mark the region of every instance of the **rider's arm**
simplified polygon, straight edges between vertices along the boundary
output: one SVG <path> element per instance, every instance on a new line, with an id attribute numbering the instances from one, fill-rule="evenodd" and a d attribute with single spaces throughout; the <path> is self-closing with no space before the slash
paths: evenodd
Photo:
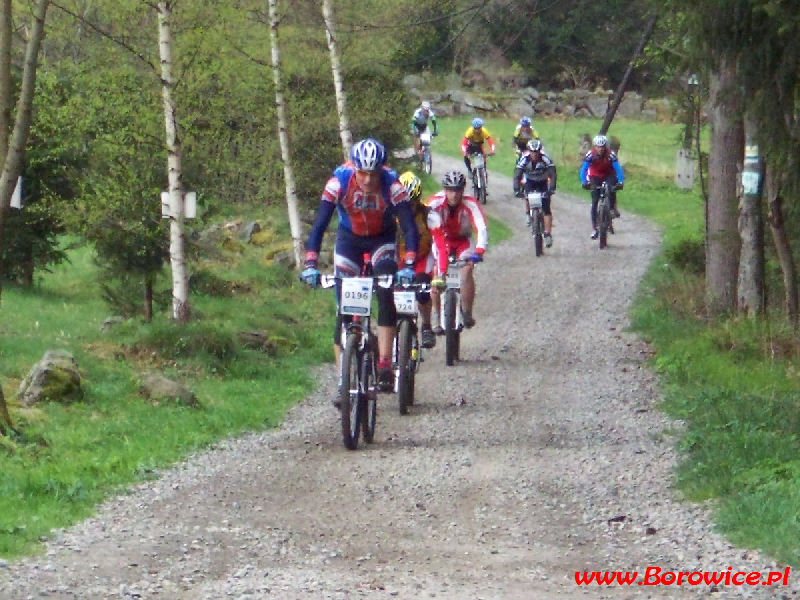
<path id="1" fill-rule="evenodd" d="M 437 135 L 438 133 L 438 128 L 436 118 L 432 111 L 430 114 L 430 120 L 432 124 L 433 128 L 433 135 Z"/>
<path id="2" fill-rule="evenodd" d="M 624 184 L 624 173 L 622 168 L 616 156 L 614 156 L 611 162 L 616 174 L 617 178 L 617 184 Z"/>
<path id="3" fill-rule="evenodd" d="M 313 223 L 306 242 L 306 260 L 317 260 L 322 241 L 322 238 L 335 210 L 335 205 L 323 197 L 321 200 L 317 214 Z"/>
<path id="4" fill-rule="evenodd" d="M 476 253 L 483 254 L 488 244 L 488 229 L 485 217 L 480 207 L 476 201 L 463 199 L 462 204 L 468 209 L 471 221 L 474 229 L 477 233 L 476 244 Z"/>
<path id="5" fill-rule="evenodd" d="M 516 194 L 519 191 L 521 184 L 522 175 L 524 162 L 525 157 L 523 155 L 517 163 L 513 176 L 513 190 Z"/>
<path id="6" fill-rule="evenodd" d="M 556 191 L 557 183 L 557 171 L 556 167 L 554 163 L 552 163 L 549 169 L 550 175 L 548 179 L 549 185 L 548 192 L 551 194 Z"/>
<path id="7" fill-rule="evenodd" d="M 495 153 L 495 143 L 487 131 L 486 142 L 488 143 L 490 152 L 488 153 L 493 154 Z"/>
<path id="8" fill-rule="evenodd" d="M 398 203 L 394 208 L 397 219 L 403 232 L 406 253 L 405 257 L 398 257 L 407 262 L 414 262 L 419 244 L 419 235 L 410 202 L 406 200 Z"/>
<path id="9" fill-rule="evenodd" d="M 581 186 L 588 183 L 587 176 L 588 169 L 590 164 L 590 156 L 588 152 L 582 164 L 580 170 L 579 178 Z"/>
<path id="10" fill-rule="evenodd" d="M 468 145 L 469 147 L 469 140 L 468 135 L 465 135 L 462 140 L 461 143 L 461 147 L 462 155 L 466 156 Z"/>

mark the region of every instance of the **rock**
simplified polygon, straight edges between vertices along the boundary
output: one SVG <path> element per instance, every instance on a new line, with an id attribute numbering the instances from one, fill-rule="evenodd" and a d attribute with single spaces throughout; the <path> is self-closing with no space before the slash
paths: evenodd
<path id="1" fill-rule="evenodd" d="M 246 242 L 250 242 L 254 234 L 258 233 L 262 230 L 260 224 L 256 221 L 252 221 L 243 226 L 239 231 L 239 235 L 240 239 Z"/>
<path id="2" fill-rule="evenodd" d="M 179 405 L 195 408 L 199 405 L 194 393 L 176 382 L 173 381 L 160 374 L 154 373 L 148 373 L 143 376 L 140 388 L 140 394 L 156 403 L 163 400 L 170 401 L 176 401 Z"/>
<path id="3" fill-rule="evenodd" d="M 30 406 L 42 400 L 61 402 L 72 402 L 82 400 L 84 395 L 77 363 L 72 355 L 65 350 L 48 350 L 21 383 L 18 393 L 18 397 L 23 405 Z"/>

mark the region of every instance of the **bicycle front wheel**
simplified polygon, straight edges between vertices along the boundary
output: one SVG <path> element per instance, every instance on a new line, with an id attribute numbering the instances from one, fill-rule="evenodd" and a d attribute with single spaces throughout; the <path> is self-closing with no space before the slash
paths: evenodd
<path id="1" fill-rule="evenodd" d="M 607 244 L 607 239 L 610 221 L 610 216 L 608 206 L 603 206 L 598 215 L 599 248 L 602 249 L 606 248 Z"/>
<path id="2" fill-rule="evenodd" d="M 423 168 L 427 174 L 431 174 L 432 168 L 432 159 L 431 152 L 429 147 L 425 147 L 423 154 Z"/>
<path id="3" fill-rule="evenodd" d="M 414 383 L 413 370 L 414 367 L 411 355 L 412 351 L 412 329 L 411 322 L 407 319 L 402 319 L 398 329 L 398 350 L 397 354 L 398 366 L 398 407 L 400 415 L 404 415 L 408 413 L 408 406 L 413 403 L 413 387 Z"/>
<path id="4" fill-rule="evenodd" d="M 342 383 L 340 391 L 340 406 L 341 426 L 343 442 L 348 449 L 353 450 L 357 448 L 360 432 L 361 418 L 360 414 L 361 410 L 362 387 L 360 367 L 359 334 L 351 333 L 347 335 L 345 346 L 341 355 Z"/>
<path id="5" fill-rule="evenodd" d="M 448 289 L 445 295 L 444 302 L 445 332 L 445 357 L 447 366 L 452 366 L 457 358 L 459 351 L 459 333 L 456 328 L 456 313 L 458 301 L 458 293 L 453 289 Z"/>
<path id="6" fill-rule="evenodd" d="M 360 414 L 363 438 L 366 443 L 372 443 L 374 438 L 377 414 L 377 383 L 375 377 L 375 372 L 373 367 L 375 358 L 374 352 L 367 351 L 362 353 L 361 368 L 361 380 L 363 392 L 359 400 L 360 406 Z"/>
<path id="7" fill-rule="evenodd" d="M 478 184 L 479 188 L 478 192 L 479 196 L 479 202 L 485 205 L 487 201 L 487 195 L 486 184 L 487 178 L 485 169 L 480 169 L 478 172 Z"/>
<path id="8" fill-rule="evenodd" d="M 533 233 L 535 250 L 535 255 L 538 257 L 543 254 L 543 220 L 541 210 L 535 210 L 534 212 L 532 225 L 533 229 Z"/>

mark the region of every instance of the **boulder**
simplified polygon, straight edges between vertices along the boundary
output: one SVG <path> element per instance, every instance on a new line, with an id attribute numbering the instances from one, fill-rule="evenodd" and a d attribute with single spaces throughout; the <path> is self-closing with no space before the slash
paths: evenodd
<path id="1" fill-rule="evenodd" d="M 18 397 L 21 403 L 26 406 L 31 406 L 42 400 L 58 402 L 72 402 L 82 400 L 84 395 L 77 363 L 72 354 L 64 350 L 48 350 L 22 381 L 18 393 Z"/>
<path id="2" fill-rule="evenodd" d="M 178 403 L 180 405 L 195 408 L 199 405 L 194 393 L 178 383 L 158 373 L 146 373 L 142 379 L 139 391 L 141 395 L 157 404 L 162 401 L 169 401 Z"/>

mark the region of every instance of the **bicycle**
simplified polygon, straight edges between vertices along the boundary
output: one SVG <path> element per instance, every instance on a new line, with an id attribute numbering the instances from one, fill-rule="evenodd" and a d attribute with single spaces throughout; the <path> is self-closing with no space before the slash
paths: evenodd
<path id="1" fill-rule="evenodd" d="M 395 367 L 395 391 L 398 396 L 398 408 L 401 415 L 408 414 L 408 407 L 414 404 L 415 380 L 416 373 L 422 360 L 417 319 L 418 312 L 417 293 L 430 291 L 430 284 L 424 283 L 413 283 L 409 284 L 397 284 L 394 291 L 394 301 L 398 319 L 397 332 L 395 339 L 393 353 L 393 363 Z"/>
<path id="2" fill-rule="evenodd" d="M 529 205 L 529 210 L 530 224 L 534 241 L 535 255 L 538 257 L 543 254 L 544 242 L 544 223 L 542 205 L 544 195 L 542 191 L 531 191 L 527 192 L 527 198 Z"/>
<path id="3" fill-rule="evenodd" d="M 598 232 L 599 248 L 604 249 L 607 245 L 607 239 L 608 233 L 614 234 L 611 211 L 610 200 L 611 189 L 607 181 L 602 181 L 598 187 L 599 191 L 596 218 Z"/>
<path id="4" fill-rule="evenodd" d="M 431 149 L 432 133 L 426 129 L 419 133 L 420 155 L 422 169 L 428 174 L 431 174 L 432 168 L 432 158 Z"/>
<path id="5" fill-rule="evenodd" d="M 485 157 L 480 149 L 474 150 L 470 149 L 468 153 L 469 157 L 473 189 L 473 195 L 480 203 L 485 205 L 487 201 L 487 173 L 485 163 Z"/>
<path id="6" fill-rule="evenodd" d="M 353 277 L 343 277 L 332 275 L 321 275 L 321 288 L 333 288 L 337 281 L 341 282 L 341 296 L 339 304 L 339 314 L 342 318 L 340 376 L 338 392 L 342 434 L 345 447 L 351 450 L 357 449 L 359 436 L 368 444 L 374 440 L 377 412 L 377 339 L 371 328 L 372 295 L 375 287 L 390 288 L 393 281 L 393 275 L 371 276 L 371 262 L 366 254 L 361 276 Z"/>
<path id="7" fill-rule="evenodd" d="M 461 268 L 470 262 L 458 258 L 452 252 L 448 259 L 448 266 L 445 278 L 445 288 L 444 297 L 440 304 L 440 323 L 444 324 L 445 336 L 445 358 L 446 366 L 453 366 L 456 360 L 460 360 L 460 334 L 464 327 L 464 322 L 460 299 L 461 295 Z"/>

